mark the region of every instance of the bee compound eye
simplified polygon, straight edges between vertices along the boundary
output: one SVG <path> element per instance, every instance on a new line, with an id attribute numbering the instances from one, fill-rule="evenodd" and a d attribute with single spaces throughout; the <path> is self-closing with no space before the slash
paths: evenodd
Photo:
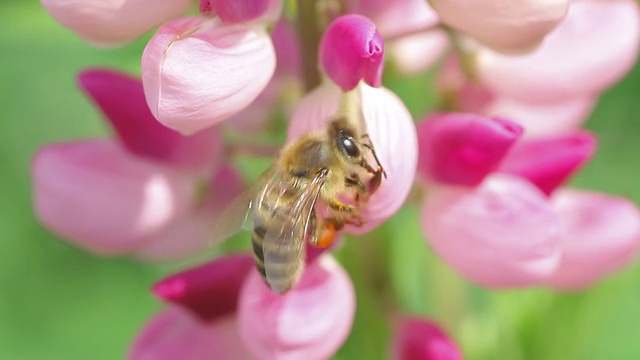
<path id="1" fill-rule="evenodd" d="M 351 137 L 344 137 L 340 139 L 340 145 L 343 151 L 348 155 L 352 157 L 356 157 L 360 155 L 360 152 L 358 147 L 355 143 Z"/>

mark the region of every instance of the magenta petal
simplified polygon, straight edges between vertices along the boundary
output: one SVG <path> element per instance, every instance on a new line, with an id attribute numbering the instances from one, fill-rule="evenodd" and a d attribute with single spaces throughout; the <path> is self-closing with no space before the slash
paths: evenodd
<path id="1" fill-rule="evenodd" d="M 299 283 L 284 295 L 277 295 L 266 287 L 257 271 L 250 274 L 241 292 L 238 312 L 241 334 L 248 348 L 257 358 L 266 359 L 326 359 L 333 355 L 342 344 L 350 332 L 355 310 L 354 290 L 348 275 L 334 259 L 324 254 L 320 259 L 307 267 Z"/>
<path id="2" fill-rule="evenodd" d="M 468 279 L 482 285 L 496 288 L 529 286 L 539 283 L 554 271 L 560 258 L 561 235 L 559 220 L 544 194 L 524 179 L 504 174 L 495 174 L 488 177 L 478 187 L 473 189 L 459 187 L 438 187 L 429 194 L 423 207 L 421 216 L 423 229 L 431 246 L 447 263 Z"/>
<path id="3" fill-rule="evenodd" d="M 563 183 L 592 157 L 596 149 L 596 139 L 594 135 L 588 132 L 578 132 L 558 137 L 527 141 L 518 143 L 501 164 L 500 171 L 520 176 L 527 179 L 548 195 Z"/>
<path id="4" fill-rule="evenodd" d="M 122 73 L 105 69 L 88 69 L 79 74 L 78 81 L 83 90 L 89 95 L 102 110 L 117 133 L 120 140 L 126 148 L 134 154 L 190 167 L 203 167 L 210 169 L 220 159 L 222 143 L 216 130 L 190 137 L 186 137 L 158 123 L 147 105 L 141 81 Z"/>
<path id="5" fill-rule="evenodd" d="M 185 307 L 204 321 L 210 321 L 222 316 L 235 312 L 240 289 L 247 275 L 254 267 L 254 262 L 252 257 L 248 255 L 229 255 L 214 261 L 170 276 L 160 281 L 153 286 L 153 293 L 160 298 Z"/>
<path id="6" fill-rule="evenodd" d="M 380 87 L 384 61 L 384 44 L 381 36 L 373 23 L 367 18 L 361 15 L 349 14 L 340 17 L 333 21 L 326 30 L 320 45 L 320 65 L 330 78 L 345 91 L 353 89 L 361 79 L 370 85 L 376 87 Z"/>
<path id="7" fill-rule="evenodd" d="M 454 342 L 433 322 L 426 319 L 416 318 L 403 319 L 394 337 L 393 350 L 393 360 L 463 360 L 462 354 Z"/>
<path id="8" fill-rule="evenodd" d="M 195 179 L 166 168 L 157 163 L 135 157 L 113 142 L 100 140 L 46 146 L 33 159 L 32 169 L 35 209 L 39 218 L 47 227 L 81 247 L 103 254 L 120 254 L 132 252 L 152 239 L 159 232 L 189 211 L 194 195 Z"/>
<path id="9" fill-rule="evenodd" d="M 163 311 L 153 317 L 137 337 L 132 345 L 127 358 L 131 360 L 170 360 L 183 359 L 187 360 L 206 359 L 230 359 L 247 360 L 252 358 L 247 351 L 239 334 L 236 316 L 230 315 L 219 318 L 212 322 L 202 322 L 183 309 L 174 307 Z"/>
<path id="10" fill-rule="evenodd" d="M 518 124 L 502 119 L 494 119 L 472 114 L 452 113 L 433 115 L 422 121 L 418 126 L 419 156 L 418 168 L 429 179 L 448 184 L 474 186 L 478 184 L 490 173 L 494 170 L 517 139 L 521 136 L 523 129 Z"/>
<path id="11" fill-rule="evenodd" d="M 564 234 L 562 245 L 562 256 L 559 266 L 547 281 L 552 287 L 565 290 L 572 290 L 586 287 L 627 265 L 637 257 L 640 244 L 640 213 L 637 207 L 629 200 L 598 193 L 568 190 L 560 190 L 552 196 L 553 206 L 559 215 Z"/>
<path id="12" fill-rule="evenodd" d="M 215 20 L 199 18 L 181 18 L 172 20 L 161 27 L 146 46 L 142 58 L 142 80 L 147 101 L 154 116 L 163 124 L 184 134 L 193 134 L 227 119 L 247 107 L 263 90 L 273 75 L 275 68 L 275 53 L 271 40 L 263 27 L 242 24 L 230 25 L 221 24 Z"/>

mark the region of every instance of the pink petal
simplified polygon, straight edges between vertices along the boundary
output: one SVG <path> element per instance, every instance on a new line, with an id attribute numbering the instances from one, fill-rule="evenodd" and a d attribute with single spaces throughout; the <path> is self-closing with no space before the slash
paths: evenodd
<path id="1" fill-rule="evenodd" d="M 184 310 L 176 307 L 172 307 L 161 312 L 153 317 L 137 337 L 132 345 L 127 358 L 131 360 L 164 360 L 187 359 L 252 359 L 239 335 L 236 316 L 228 315 L 211 322 L 202 322 Z"/>
<path id="2" fill-rule="evenodd" d="M 384 63 L 384 44 L 381 36 L 373 23 L 367 18 L 361 15 L 349 14 L 340 17 L 333 21 L 325 31 L 320 46 L 320 65 L 330 78 L 345 91 L 353 90 L 361 79 L 369 85 L 377 87 L 381 86 L 382 74 Z"/>
<path id="3" fill-rule="evenodd" d="M 490 173 L 495 170 L 507 152 L 522 133 L 523 129 L 518 125 L 508 120 L 500 119 L 493 119 L 473 114 L 455 113 L 440 113 L 428 117 L 421 122 L 418 127 L 419 153 L 419 169 L 429 179 L 448 184 L 474 186 L 478 184 Z"/>
<path id="4" fill-rule="evenodd" d="M 156 296 L 170 302 L 187 308 L 195 315 L 204 321 L 211 321 L 223 316 L 234 313 L 236 309 L 241 286 L 250 271 L 255 271 L 253 258 L 248 255 L 229 255 L 213 261 L 172 275 L 154 284 L 153 291 Z"/>
<path id="5" fill-rule="evenodd" d="M 396 332 L 393 343 L 393 359 L 398 360 L 463 360 L 462 354 L 454 342 L 433 322 L 426 319 L 416 318 L 409 318 L 403 320 Z"/>
<path id="6" fill-rule="evenodd" d="M 204 14 L 216 14 L 224 23 L 236 23 L 249 21 L 259 19 L 268 14 L 270 9 L 274 7 L 282 8 L 282 0 L 200 0 L 200 12 Z"/>
<path id="7" fill-rule="evenodd" d="M 580 168 L 594 155 L 596 148 L 596 136 L 588 132 L 576 132 L 570 134 L 537 140 L 527 141 L 518 143 L 501 164 L 500 171 L 525 178 L 534 184 L 547 195 L 551 194 L 554 190 L 562 184 Z"/>
<path id="8" fill-rule="evenodd" d="M 511 119 L 524 127 L 524 138 L 535 138 L 565 133 L 578 128 L 587 120 L 595 104 L 597 98 L 593 96 L 571 98 L 552 102 L 538 103 L 533 103 L 517 100 L 504 95 L 497 94 L 481 84 L 471 82 L 462 71 L 459 61 L 456 57 L 449 57 L 443 69 L 439 75 L 438 86 L 445 97 L 453 100 L 453 104 L 461 111 L 478 113 L 487 116 Z"/>
<path id="9" fill-rule="evenodd" d="M 363 233 L 375 227 L 395 213 L 403 204 L 411 189 L 415 175 L 418 154 L 416 132 L 411 115 L 398 97 L 386 88 L 374 88 L 361 84 L 358 88 L 360 94 L 365 123 L 378 157 L 387 174 L 378 190 L 372 197 L 362 214 L 366 224 L 361 228 L 349 228 L 350 232 Z M 306 133 L 313 131 L 324 131 L 328 119 L 337 112 L 341 93 L 340 89 L 331 84 L 325 84 L 306 95 L 299 104 L 293 115 L 288 131 L 288 139 L 291 141 Z"/>
<path id="10" fill-rule="evenodd" d="M 180 259 L 200 252 L 216 244 L 214 240 L 222 241 L 227 239 L 214 238 L 213 219 L 220 215 L 244 189 L 244 182 L 240 174 L 228 165 L 218 168 L 209 185 L 206 196 L 198 201 L 197 205 L 192 207 L 183 217 L 164 228 L 162 232 L 154 235 L 152 240 L 135 250 L 135 257 L 147 261 L 164 261 Z"/>
<path id="11" fill-rule="evenodd" d="M 88 140 L 88 141 L 48 146 L 40 150 L 33 160 L 32 169 L 35 209 L 40 220 L 53 231 L 77 245 L 102 254 L 121 254 L 134 250 L 188 210 L 193 197 L 194 179 L 184 176 L 161 165 L 132 156 L 115 143 L 102 140 Z"/>
<path id="12" fill-rule="evenodd" d="M 437 188 L 427 198 L 422 210 L 422 225 L 429 242 L 436 252 L 452 267 L 470 280 L 484 286 L 499 288 L 528 286 L 536 284 L 553 272 L 559 260 L 561 235 L 559 221 L 543 193 L 523 179 L 503 174 L 497 174 L 489 177 L 475 189 L 452 187 Z"/>
<path id="13" fill-rule="evenodd" d="M 326 359 L 336 352 L 350 332 L 355 310 L 354 290 L 347 274 L 332 257 L 325 255 L 307 268 L 300 282 L 285 295 L 277 295 L 266 287 L 257 271 L 250 274 L 241 292 L 238 311 L 240 332 L 248 348 L 254 356 L 264 359 Z"/>
<path id="14" fill-rule="evenodd" d="M 388 43 L 386 49 L 393 59 L 394 64 L 401 72 L 410 74 L 420 72 L 429 68 L 438 62 L 448 48 L 449 43 L 446 33 L 438 30 L 407 36 Z"/>
<path id="15" fill-rule="evenodd" d="M 88 42 L 102 46 L 114 46 L 123 45 L 142 35 L 156 26 L 168 19 L 178 15 L 185 11 L 190 6 L 190 0 L 155 1 L 151 0 L 41 0 L 42 4 L 55 20 L 81 37 Z"/>
<path id="16" fill-rule="evenodd" d="M 90 69 L 82 72 L 78 77 L 79 84 L 82 88 L 99 106 L 118 134 L 120 140 L 126 148 L 134 154 L 193 168 L 201 168 L 208 172 L 220 161 L 222 153 L 222 142 L 216 129 L 191 137 L 186 137 L 158 123 L 149 109 L 146 102 L 141 81 L 119 72 L 103 69 Z"/>
<path id="17" fill-rule="evenodd" d="M 546 37 L 542 45 L 533 53 L 523 56 L 509 56 L 496 53 L 486 49 L 477 54 L 478 75 L 481 81 L 497 93 L 531 103 L 548 102 L 552 103 L 571 98 L 594 96 L 615 83 L 630 70 L 636 60 L 640 41 L 640 15 L 637 2 L 632 0 L 613 0 L 609 1 L 583 0 L 572 2 L 566 19 Z"/>
<path id="18" fill-rule="evenodd" d="M 148 104 L 153 114 L 162 124 L 186 134 L 191 134 L 209 127 L 226 119 L 242 110 L 258 96 L 272 77 L 275 67 L 275 53 L 270 39 L 263 28 L 244 25 L 226 25 L 202 18 L 183 18 L 173 20 L 161 27 L 145 48 L 142 59 L 142 79 Z"/>
<path id="19" fill-rule="evenodd" d="M 574 290 L 589 286 L 603 277 L 620 270 L 636 258 L 640 244 L 640 213 L 635 205 L 627 199 L 591 192 L 568 190 L 562 190 L 555 193 L 552 199 L 554 208 L 559 215 L 564 236 L 562 243 L 562 256 L 559 266 L 553 274 L 548 278 L 547 283 L 554 288 L 565 290 Z"/>
<path id="20" fill-rule="evenodd" d="M 481 0 L 477 1 L 461 0 L 431 0 L 429 3 L 438 14 L 443 23 L 451 27 L 475 38 L 486 45 L 497 50 L 510 52 L 528 50 L 538 44 L 564 17 L 569 3 L 569 0 Z"/>

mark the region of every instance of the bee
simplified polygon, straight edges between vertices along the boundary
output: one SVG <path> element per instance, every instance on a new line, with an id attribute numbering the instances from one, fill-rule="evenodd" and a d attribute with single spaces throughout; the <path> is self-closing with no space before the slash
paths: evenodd
<path id="1" fill-rule="evenodd" d="M 306 134 L 283 148 L 271 167 L 259 178 L 249 201 L 247 215 L 244 219 L 245 224 L 252 218 L 252 244 L 256 266 L 268 286 L 276 293 L 283 294 L 298 282 L 304 268 L 307 242 L 314 246 L 329 247 L 336 233 L 346 225 L 360 226 L 364 223 L 359 211 L 379 187 L 386 174 L 378 159 L 368 134 L 363 132 L 348 116 L 337 116 L 329 120 L 325 131 Z M 324 204 L 324 217 L 318 216 L 317 209 L 319 203 Z M 369 164 L 370 159 L 375 161 L 375 168 Z"/>

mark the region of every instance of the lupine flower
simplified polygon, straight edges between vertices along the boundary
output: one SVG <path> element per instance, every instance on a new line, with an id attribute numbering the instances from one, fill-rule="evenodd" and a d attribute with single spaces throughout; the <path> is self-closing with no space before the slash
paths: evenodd
<path id="1" fill-rule="evenodd" d="M 283 296 L 277 295 L 267 288 L 259 274 L 255 271 L 250 273 L 240 294 L 239 303 L 239 314 L 240 330 L 246 345 L 257 359 L 326 359 L 338 350 L 350 332 L 355 310 L 355 294 L 349 277 L 339 264 L 329 255 L 323 255 L 314 262 L 308 265 L 299 283 Z"/>
<path id="2" fill-rule="evenodd" d="M 637 58 L 640 41 L 640 12 L 637 2 L 630 0 L 599 1 L 595 0 L 580 0 L 571 2 L 567 16 L 545 39 L 539 48 L 530 54 L 521 56 L 510 56 L 497 53 L 488 49 L 483 49 L 476 54 L 477 68 L 477 75 L 481 82 L 494 92 L 528 103 L 549 103 L 581 97 L 596 95 L 612 85 L 627 73 Z"/>
<path id="3" fill-rule="evenodd" d="M 548 283 L 559 288 L 569 289 L 588 285 L 614 270 L 626 265 L 640 245 L 639 238 L 640 217 L 636 208 L 627 201 L 603 194 L 586 196 L 579 192 L 556 189 L 590 158 L 595 149 L 595 138 L 587 133 L 576 133 L 553 138 L 518 142 L 510 152 L 504 154 L 504 132 L 518 126 L 505 120 L 499 121 L 461 114 L 435 115 L 419 125 L 421 153 L 421 167 L 426 177 L 431 180 L 431 190 L 425 201 L 422 214 L 423 228 L 431 245 L 441 257 L 468 279 L 483 285 L 493 287 L 517 287 Z M 606 265 L 591 267 L 580 261 L 580 254 L 589 254 L 589 259 Z M 600 234 L 591 242 L 582 242 L 578 239 L 586 233 Z M 481 180 L 469 183 L 459 182 L 467 168 L 469 179 Z M 477 163 L 492 165 L 478 167 L 475 162 L 467 165 L 467 158 L 485 160 Z M 463 164 L 452 168 L 435 165 L 451 163 Z M 606 234 L 606 229 L 621 228 L 620 232 Z M 607 206 L 612 213 L 619 212 L 614 216 L 605 215 Z M 586 217 L 599 219 L 590 225 Z M 490 145 L 488 139 L 495 139 L 495 147 Z M 495 172 L 486 171 L 495 166 L 499 162 Z M 488 142 L 477 142 L 480 135 Z M 602 206 L 603 212 L 594 212 Z"/>
<path id="4" fill-rule="evenodd" d="M 228 118 L 243 109 L 257 97 L 270 80 L 275 68 L 275 53 L 270 38 L 262 27 L 241 24 L 226 25 L 214 19 L 200 18 L 179 18 L 171 21 L 161 27 L 147 45 L 142 58 L 142 77 L 147 101 L 152 112 L 161 123 L 185 134 L 193 134 Z"/>
<path id="5" fill-rule="evenodd" d="M 537 45 L 565 16 L 569 2 L 568 0 L 554 0 L 550 1 L 530 0 L 482 0 L 478 1 L 452 0 L 431 0 L 430 4 L 438 14 L 443 23 L 461 32 L 474 38 L 490 47 L 503 51 L 522 51 L 530 49 Z"/>
<path id="6" fill-rule="evenodd" d="M 437 324 L 427 319 L 414 317 L 403 319 L 396 330 L 392 346 L 392 359 L 397 360 L 460 360 L 463 358 L 461 353 L 456 345 Z"/>
<path id="7" fill-rule="evenodd" d="M 195 359 L 249 359 L 250 355 L 239 334 L 237 308 L 240 289 L 250 271 L 255 271 L 251 256 L 231 255 L 201 266 L 178 273 L 158 282 L 153 288 L 156 296 L 170 303 L 167 308 L 154 316 L 140 333 L 130 349 L 129 356 L 130 360 Z"/>
<path id="8" fill-rule="evenodd" d="M 215 128 L 188 139 L 158 124 L 146 106 L 140 81 L 118 73 L 106 70 L 89 70 L 79 77 L 80 84 L 104 112 L 118 135 L 117 140 L 88 140 L 48 146 L 40 150 L 33 161 L 34 199 L 37 214 L 42 222 L 62 236 L 77 245 L 102 254 L 130 254 L 140 257 L 159 260 L 181 257 L 207 246 L 210 227 L 210 217 L 219 212 L 240 191 L 241 181 L 233 170 L 220 164 L 222 148 Z M 210 190 L 207 196 L 197 194 L 203 185 Z"/>
<path id="9" fill-rule="evenodd" d="M 189 7 L 191 0 L 170 0 L 159 2 L 151 0 L 42 0 L 41 2 L 45 8 L 59 23 L 73 31 L 89 43 L 102 46 L 116 46 L 123 45 L 142 35 L 163 22 L 182 13 Z"/>

